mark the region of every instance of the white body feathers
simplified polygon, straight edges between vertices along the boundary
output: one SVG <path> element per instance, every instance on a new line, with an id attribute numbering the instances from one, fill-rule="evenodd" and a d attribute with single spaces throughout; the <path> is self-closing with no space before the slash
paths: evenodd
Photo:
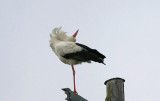
<path id="1" fill-rule="evenodd" d="M 75 37 L 70 36 L 72 37 L 70 37 L 66 35 L 66 32 L 61 31 L 61 28 L 55 28 L 52 32 L 52 34 L 50 34 L 50 39 L 51 37 L 50 42 L 50 46 L 55 53 L 63 63 L 71 65 L 79 64 L 83 62 L 72 59 L 66 59 L 62 57 L 66 54 L 77 52 L 83 50 L 81 49 L 84 49 L 79 46 L 75 44 L 76 39 L 75 38 Z"/>

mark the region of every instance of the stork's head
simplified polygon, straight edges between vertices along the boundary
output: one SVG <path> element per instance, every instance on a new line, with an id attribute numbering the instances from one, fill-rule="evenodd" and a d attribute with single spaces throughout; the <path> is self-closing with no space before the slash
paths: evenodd
<path id="1" fill-rule="evenodd" d="M 61 29 L 61 27 L 59 28 L 55 28 L 52 32 L 54 36 L 57 40 L 63 41 L 67 41 L 76 42 L 76 37 L 79 30 L 78 30 L 71 36 L 67 36 L 65 31 L 64 33 Z"/>

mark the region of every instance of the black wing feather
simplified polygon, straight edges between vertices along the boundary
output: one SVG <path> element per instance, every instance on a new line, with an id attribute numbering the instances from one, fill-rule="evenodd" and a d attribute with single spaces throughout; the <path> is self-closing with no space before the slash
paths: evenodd
<path id="1" fill-rule="evenodd" d="M 81 47 L 82 47 L 90 52 L 91 52 L 97 55 L 101 58 L 103 59 L 106 58 L 106 57 L 95 49 L 92 49 L 85 45 L 78 43 L 75 44 Z"/>
<path id="2" fill-rule="evenodd" d="M 75 44 L 83 48 L 83 50 L 81 51 L 77 51 L 79 52 L 65 54 L 63 57 L 67 59 L 73 59 L 84 62 L 88 61 L 92 60 L 90 61 L 100 62 L 98 63 L 103 63 L 104 64 L 103 60 L 105 57 L 105 56 L 97 51 L 97 50 L 89 48 L 89 47 L 82 44 L 77 43 Z"/>

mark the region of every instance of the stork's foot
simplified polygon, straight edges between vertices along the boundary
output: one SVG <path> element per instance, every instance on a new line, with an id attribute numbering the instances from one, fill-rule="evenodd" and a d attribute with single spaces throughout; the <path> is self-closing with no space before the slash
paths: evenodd
<path id="1" fill-rule="evenodd" d="M 76 90 L 74 90 L 74 93 L 78 94 Z"/>

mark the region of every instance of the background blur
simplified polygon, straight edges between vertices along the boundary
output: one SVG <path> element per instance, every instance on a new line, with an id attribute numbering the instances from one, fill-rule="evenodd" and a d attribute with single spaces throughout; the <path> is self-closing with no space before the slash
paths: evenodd
<path id="1" fill-rule="evenodd" d="M 126 101 L 156 101 L 160 99 L 159 93 L 160 87 L 160 67 L 160 22 L 160 0 L 0 0 L 0 76 L 0 101 L 65 101 L 66 96 L 61 89 L 68 87 L 73 90 L 73 82 L 71 66 L 63 64 L 52 51 L 49 45 L 49 35 L 53 28 L 62 26 L 62 30 L 66 31 L 68 35 L 72 35 L 79 28 L 79 32 L 77 38 L 77 42 L 84 44 L 96 49 L 107 56 L 105 60 L 106 65 L 96 63 L 88 64 L 84 63 L 84 64 L 75 66 L 76 74 L 76 84 L 78 93 L 89 101 L 104 101 L 106 96 L 106 89 L 104 82 L 109 79 L 115 77 L 120 77 L 125 79 L 125 97 Z"/>

